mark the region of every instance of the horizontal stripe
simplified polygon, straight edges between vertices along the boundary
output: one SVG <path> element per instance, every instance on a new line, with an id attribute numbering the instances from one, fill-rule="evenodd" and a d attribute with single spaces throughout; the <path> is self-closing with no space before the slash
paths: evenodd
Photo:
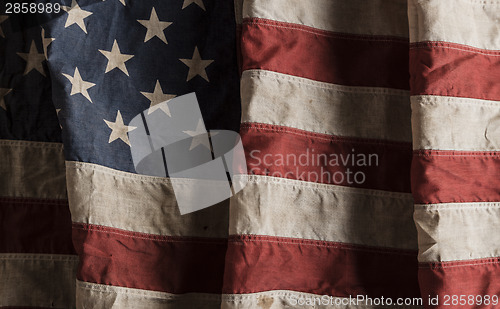
<path id="1" fill-rule="evenodd" d="M 336 85 L 269 71 L 257 70 L 248 70 L 243 72 L 241 84 L 242 102 L 242 122 L 253 122 L 292 127 L 297 129 L 333 135 L 365 138 L 407 142 L 411 142 L 411 136 L 409 92 L 384 88 L 374 88 L 352 87 Z"/>
<path id="2" fill-rule="evenodd" d="M 250 234 L 311 239 L 374 246 L 417 250 L 415 226 L 413 222 L 413 201 L 410 194 L 401 194 L 383 191 L 379 191 L 318 184 L 307 182 L 263 176 L 245 176 L 246 187 L 231 199 L 231 215 L 230 234 Z"/>
<path id="3" fill-rule="evenodd" d="M 250 174 L 266 175 L 315 182 L 355 187 L 402 192 L 410 192 L 411 144 L 346 138 L 304 131 L 286 127 L 251 123 L 246 123 L 241 126 L 240 132 L 243 144 L 246 150 L 247 165 Z"/>
<path id="4" fill-rule="evenodd" d="M 375 0 L 371 1 L 357 0 L 351 0 L 347 2 L 340 0 L 317 0 L 313 1 L 293 0 L 244 0 L 243 18 L 261 18 L 303 25 L 328 31 L 369 35 L 379 35 L 408 37 L 407 5 L 405 0 Z"/>
<path id="5" fill-rule="evenodd" d="M 19 308 L 26 309 L 49 309 L 52 307 L 48 307 L 30 306 L 31 307 L 23 306 L 22 307 L 16 306 L 1 306 L 0 308 L 5 309 L 21 309 Z"/>
<path id="6" fill-rule="evenodd" d="M 489 151 L 500 150 L 500 102 L 480 100 L 465 98 L 448 97 L 438 96 L 415 96 L 411 98 L 413 131 L 414 140 L 413 145 L 414 149 L 462 150 L 471 151 Z"/>
<path id="7" fill-rule="evenodd" d="M 322 295 L 285 290 L 276 290 L 257 293 L 243 294 L 222 294 L 222 309 L 252 309 L 256 308 L 273 309 L 287 309 L 291 308 L 312 309 L 324 308 L 327 309 L 365 309 L 380 308 L 403 309 L 421 309 L 418 298 L 414 300 L 410 299 L 406 301 L 416 304 L 416 305 L 401 306 L 393 305 L 389 307 L 384 307 L 373 305 L 374 301 L 370 302 L 361 300 L 358 302 L 356 298 L 345 298 Z M 398 300 L 394 298 L 393 303 L 396 304 Z M 385 297 L 385 301 L 387 304 L 387 298 Z M 401 301 L 405 301 L 403 298 Z"/>
<path id="8" fill-rule="evenodd" d="M 94 225 L 74 224 L 73 229 L 73 241 L 77 252 L 80 258 L 80 265 L 77 276 L 78 280 L 95 283 L 178 294 L 187 293 L 221 293 L 225 256 L 227 245 L 227 239 L 178 237 L 154 235 L 132 232 Z"/>
<path id="9" fill-rule="evenodd" d="M 236 20 L 237 28 L 242 24 L 243 20 L 243 4 L 244 0 L 234 0 L 235 22 Z"/>
<path id="10" fill-rule="evenodd" d="M 72 243 L 71 236 L 71 219 L 67 201 L 61 200 L 46 200 L 14 198 L 0 198 L 0 253 L 35 253 L 58 254 L 75 254 Z"/>
<path id="11" fill-rule="evenodd" d="M 243 64 L 243 70 L 260 69 L 278 72 L 319 81 L 350 86 L 379 87 L 402 89 L 409 89 L 408 56 L 408 43 L 406 39 L 380 38 L 342 34 L 338 34 L 294 24 L 283 23 L 261 19 L 246 19 L 243 24 L 242 44 Z"/>
<path id="12" fill-rule="evenodd" d="M 66 255 L 42 255 L 20 254 L 0 254 L 0 306 L 23 307 L 71 308 L 75 308 L 75 278 L 78 259 L 76 256 Z"/>
<path id="13" fill-rule="evenodd" d="M 66 189 L 64 160 L 62 144 L 56 143 L 36 142 L 5 140 L 0 140 L 0 174 L 5 181 L 0 181 L 0 197 L 14 197 L 48 199 L 66 199 Z"/>
<path id="14" fill-rule="evenodd" d="M 496 305 L 491 304 L 484 305 L 484 296 L 489 295 L 490 300 L 494 294 L 497 298 L 500 293 L 500 258 L 491 259 L 473 260 L 454 262 L 423 264 L 419 270 L 419 278 L 422 295 L 439 296 L 439 305 L 431 308 L 443 309 L 450 308 L 470 309 L 485 308 L 497 308 L 500 303 L 500 296 Z M 444 295 L 466 295 L 467 298 L 469 295 L 482 297 L 483 302 L 479 304 L 452 306 L 451 299 L 446 306 L 444 303 Z"/>
<path id="15" fill-rule="evenodd" d="M 500 100 L 500 85 L 496 82 L 500 76 L 500 51 L 492 51 L 480 50 L 457 44 L 440 42 L 429 42 L 412 45 L 410 49 L 410 82 L 412 95 L 435 95 L 461 97 L 490 100 Z"/>
<path id="16" fill-rule="evenodd" d="M 84 282 L 77 280 L 76 285 L 76 298 L 77 308 L 81 309 L 88 308 L 95 308 L 118 309 L 124 308 L 145 309 L 167 309 L 171 308 L 186 309 L 198 308 L 203 309 L 220 309 L 221 296 L 217 294 L 199 294 L 195 293 L 181 294 L 173 294 L 161 292 L 120 287 Z"/>
<path id="17" fill-rule="evenodd" d="M 420 151 L 415 153 L 412 163 L 412 193 L 417 204 L 442 203 L 479 202 L 494 202 L 500 200 L 500 181 L 498 177 L 500 170 L 500 152 L 470 152 L 448 151 Z"/>
<path id="18" fill-rule="evenodd" d="M 420 262 L 450 261 L 487 258 L 500 256 L 500 236 L 498 232 L 500 228 L 500 203 L 462 203 L 419 205 L 415 205 L 415 212 L 414 216 L 419 234 L 419 246 L 420 250 L 419 257 Z"/>
<path id="19" fill-rule="evenodd" d="M 67 168 L 68 190 L 71 203 L 71 213 L 73 222 L 100 225 L 138 232 L 161 235 L 226 238 L 228 231 L 228 201 L 216 205 L 202 210 L 184 215 L 180 215 L 172 186 L 168 178 L 146 176 L 119 171 L 93 164 L 76 162 L 66 162 Z"/>
<path id="20" fill-rule="evenodd" d="M 410 29 L 410 38 L 411 42 L 429 41 L 439 41 L 452 42 L 487 49 L 496 50 L 500 50 L 500 37 L 498 33 L 498 21 L 500 18 L 500 3 L 496 1 L 472 0 L 408 0 L 408 14 Z"/>
<path id="21" fill-rule="evenodd" d="M 322 295 L 325 294 L 340 297 L 347 297 L 351 295 L 360 295 L 392 297 L 417 297 L 419 293 L 417 278 L 417 253 L 412 251 L 393 250 L 365 247 L 329 242 L 261 236 L 236 236 L 230 238 L 226 260 L 226 267 L 223 293 L 229 294 L 253 293 L 274 290 L 291 290 Z"/>

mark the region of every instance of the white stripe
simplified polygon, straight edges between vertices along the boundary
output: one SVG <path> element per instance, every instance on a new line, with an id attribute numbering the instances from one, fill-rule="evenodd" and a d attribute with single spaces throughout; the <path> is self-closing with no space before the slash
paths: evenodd
<path id="1" fill-rule="evenodd" d="M 468 45 L 483 49 L 496 50 L 500 50 L 500 26 L 498 21 L 500 20 L 500 2 L 496 1 L 472 0 L 408 0 L 408 13 L 410 29 L 410 42 L 435 41 L 442 41 Z"/>
<path id="2" fill-rule="evenodd" d="M 78 263 L 78 256 L 67 255 L 28 254 L 6 253 L 0 255 L 0 307 L 5 306 L 65 308 L 74 308 L 75 304 L 75 289 L 76 271 Z"/>
<path id="3" fill-rule="evenodd" d="M 415 205 L 415 211 L 414 218 L 418 229 L 419 257 L 419 262 L 437 262 L 487 258 L 500 256 L 500 213 L 500 202 L 494 203 L 458 203 Z"/>
<path id="4" fill-rule="evenodd" d="M 242 23 L 243 5 L 243 1 L 245 0 L 234 0 L 234 7 L 236 24 L 239 25 L 243 24 Z"/>
<path id="5" fill-rule="evenodd" d="M 413 131 L 413 149 L 465 150 L 468 151 L 487 151 L 500 150 L 500 102 L 465 98 L 434 96 L 415 96 L 411 98 Z"/>
<path id="6" fill-rule="evenodd" d="M 66 165 L 67 169 L 68 193 L 72 218 L 73 222 L 102 225 L 131 231 L 161 235 L 227 238 L 228 228 L 228 201 L 220 203 L 214 206 L 198 211 L 184 215 L 180 215 L 174 192 L 169 179 L 128 173 L 94 164 L 68 161 Z"/>
<path id="7" fill-rule="evenodd" d="M 241 84 L 242 102 L 242 121 L 286 126 L 308 131 L 343 136 L 379 139 L 395 141 L 411 142 L 411 112 L 409 98 L 409 92 L 405 91 L 382 88 L 353 87 L 330 84 L 284 74 L 261 70 L 249 70 L 243 72 Z"/>
<path id="8" fill-rule="evenodd" d="M 63 148 L 62 144 L 58 143 L 32 142 L 24 141 L 0 140 L 0 197 L 15 197 L 49 199 L 66 199 L 66 187 Z"/>
<path id="9" fill-rule="evenodd" d="M 410 194 L 396 193 L 323 184 L 264 176 L 253 175 L 245 177 L 248 182 L 246 187 L 231 200 L 231 215 L 230 234 L 250 234 L 311 239 L 374 246 L 417 250 L 416 231 L 412 218 L 413 212 L 413 201 Z"/>
<path id="10" fill-rule="evenodd" d="M 404 37 L 408 37 L 407 5 L 405 0 L 348 0 L 316 0 L 312 1 L 296 0 L 245 0 L 243 4 L 243 18 L 261 18 L 304 25 L 328 31 L 366 35 L 382 35 Z"/>
<path id="11" fill-rule="evenodd" d="M 265 292 L 246 294 L 222 294 L 222 309 L 253 309 L 257 308 L 266 309 L 287 309 L 291 308 L 298 309 L 317 309 L 321 308 L 330 309 L 371 309 L 380 308 L 403 309 L 421 309 L 422 307 L 417 305 L 399 306 L 395 305 L 391 306 L 379 306 L 373 305 L 374 301 L 372 297 L 372 304 L 362 300 L 358 301 L 357 296 L 345 297 L 336 297 L 325 295 L 321 295 L 285 290 L 274 290 Z M 398 299 L 392 299 L 395 304 Z M 406 299 L 406 301 L 413 301 L 413 299 Z M 414 302 L 417 303 L 418 299 Z M 364 297 L 362 294 L 360 297 Z"/>
<path id="12" fill-rule="evenodd" d="M 190 293 L 186 294 L 173 294 L 161 292 L 129 288 L 112 286 L 77 281 L 76 308 L 80 309 L 95 308 L 118 309 L 126 308 L 141 309 L 190 309 L 194 308 L 207 309 L 219 309 L 221 296 L 213 294 Z"/>

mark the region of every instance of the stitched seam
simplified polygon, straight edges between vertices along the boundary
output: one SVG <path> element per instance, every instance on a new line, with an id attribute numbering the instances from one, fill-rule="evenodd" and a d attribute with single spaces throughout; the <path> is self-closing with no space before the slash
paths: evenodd
<path id="1" fill-rule="evenodd" d="M 446 264 L 434 264 L 420 265 L 419 268 L 441 269 L 452 268 L 466 266 L 464 267 L 470 266 L 474 266 L 491 265 L 500 264 L 500 260 L 494 260 L 496 261 L 492 261 L 478 262 L 473 263 L 453 264 L 450 265 Z M 452 262 L 448 262 L 449 263 L 454 263 Z M 443 263 L 447 263 L 447 262 L 443 262 Z"/>
<path id="2" fill-rule="evenodd" d="M 48 205 L 63 206 L 67 206 L 68 204 L 68 200 L 66 199 L 60 200 L 48 199 L 38 198 L 34 199 L 24 198 L 1 197 L 0 197 L 0 202 L 5 202 L 13 204 L 19 204 L 40 205 Z"/>
<path id="3" fill-rule="evenodd" d="M 277 238 L 265 236 L 255 235 L 242 235 L 240 236 L 230 236 L 229 242 L 240 245 L 246 245 L 243 243 L 250 242 L 260 242 L 275 243 L 284 244 L 301 245 L 319 247 L 341 249 L 356 251 L 360 251 L 380 253 L 389 254 L 399 254 L 404 255 L 417 256 L 417 251 L 412 251 L 408 250 L 391 248 L 381 249 L 372 248 L 364 247 L 357 247 L 353 245 L 346 245 L 344 244 L 331 242 L 305 239 L 285 238 Z"/>
<path id="4" fill-rule="evenodd" d="M 385 191 L 369 189 L 356 188 L 352 188 L 327 184 L 323 184 L 304 181 L 282 178 L 259 175 L 246 175 L 241 177 L 245 177 L 247 181 L 256 184 L 256 185 L 265 184 L 279 185 L 297 187 L 303 189 L 307 189 L 321 191 L 331 194 L 343 193 L 355 195 L 363 195 L 373 197 L 391 198 L 405 200 L 414 202 L 410 193 L 400 193 L 389 191 Z"/>
<path id="5" fill-rule="evenodd" d="M 119 286 L 105 286 L 104 284 L 94 283 L 93 284 L 85 282 L 79 281 L 77 286 L 82 289 L 104 293 L 105 292 L 115 294 L 131 295 L 142 296 L 148 296 L 166 300 L 171 299 L 176 299 L 181 300 L 187 298 L 191 299 L 204 300 L 211 300 L 220 301 L 220 296 L 203 295 L 199 295 L 194 293 L 190 293 L 187 295 L 164 295 L 168 293 L 164 292 L 165 293 L 155 291 L 145 292 L 136 291 L 132 288 Z"/>
<path id="6" fill-rule="evenodd" d="M 474 3 L 480 4 L 484 4 L 499 5 L 500 3 L 500 2 L 494 1 L 477 0 L 468 0 L 469 2 Z"/>
<path id="7" fill-rule="evenodd" d="M 0 146 L 8 146 L 22 148 L 30 147 L 31 148 L 41 148 L 46 149 L 50 148 L 51 149 L 55 148 L 62 151 L 63 147 L 63 143 L 53 142 L 43 142 L 29 141 L 7 140 L 0 140 Z"/>
<path id="8" fill-rule="evenodd" d="M 469 154 L 448 154 L 424 153 L 416 151 L 414 154 L 415 156 L 424 157 L 447 157 L 451 158 L 456 157 L 465 157 L 477 159 L 492 158 L 500 158 L 500 153 L 484 153 L 476 152 Z"/>
<path id="9" fill-rule="evenodd" d="M 436 95 L 420 95 L 412 97 L 412 103 L 422 105 L 433 105 L 437 106 L 445 104 L 454 106 L 459 105 L 468 105 L 479 108 L 484 107 L 492 107 L 500 109 L 500 101 L 478 99 L 463 97 L 440 96 Z"/>
<path id="10" fill-rule="evenodd" d="M 226 241 L 216 240 L 208 237 L 206 241 L 199 238 L 178 236 L 149 235 L 145 233 L 137 232 L 120 232 L 115 230 L 115 228 L 111 228 L 99 225 L 73 224 L 73 229 L 78 229 L 82 230 L 102 233 L 119 235 L 137 239 L 150 240 L 165 242 L 189 243 L 206 244 L 226 244 Z"/>
<path id="11" fill-rule="evenodd" d="M 263 123 L 252 122 L 250 123 L 245 123 L 241 124 L 240 128 L 249 130 L 250 129 L 269 131 L 279 133 L 285 133 L 292 134 L 305 137 L 313 137 L 313 138 L 325 141 L 332 141 L 348 143 L 368 144 L 375 145 L 388 145 L 398 147 L 411 149 L 411 142 L 384 141 L 375 141 L 367 139 L 349 138 L 345 137 L 333 136 L 326 137 L 327 134 L 316 133 L 316 132 L 305 131 L 298 129 L 292 129 L 285 126 L 276 127 L 276 126 Z"/>
<path id="12" fill-rule="evenodd" d="M 459 205 L 461 204 L 457 202 L 457 205 L 445 204 L 447 203 L 439 204 L 414 204 L 415 208 L 422 208 L 426 211 L 431 211 L 454 210 L 483 210 L 487 211 L 491 209 L 500 208 L 500 203 L 492 202 L 487 203 L 479 203 Z"/>
<path id="13" fill-rule="evenodd" d="M 84 173 L 88 172 L 89 170 L 94 171 L 100 172 L 100 173 L 125 179 L 130 179 L 136 181 L 142 181 L 156 184 L 171 185 L 169 178 L 150 176 L 148 176 L 120 171 L 111 169 L 107 167 L 92 163 L 73 161 L 66 161 L 67 167 L 68 169 L 72 169 L 80 171 Z M 127 173 L 123 175 L 122 173 Z"/>
<path id="14" fill-rule="evenodd" d="M 260 18 L 253 18 L 249 19 L 245 19 L 243 22 L 243 25 L 260 25 L 278 28 L 294 30 L 300 31 L 312 34 L 326 37 L 343 39 L 350 40 L 355 40 L 377 42 L 390 42 L 403 44 L 408 45 L 409 41 L 408 39 L 398 38 L 391 38 L 386 36 L 364 35 L 350 34 L 334 32 L 319 29 L 303 25 L 299 25 L 290 23 L 280 22 L 272 20 Z"/>
<path id="15" fill-rule="evenodd" d="M 69 254 L 30 254 L 8 253 L 0 253 L 0 260 L 27 260 L 34 261 L 32 260 L 49 261 L 72 262 L 78 261 L 78 256 Z"/>
<path id="16" fill-rule="evenodd" d="M 244 71 L 252 78 L 257 77 L 265 77 L 277 81 L 281 81 L 283 80 L 300 84 L 315 88 L 337 92 L 342 92 L 356 94 L 372 94 L 402 96 L 409 96 L 410 92 L 409 91 L 380 87 L 351 87 L 321 82 L 312 80 L 302 77 L 288 75 L 277 72 L 261 69 L 249 69 Z"/>
<path id="17" fill-rule="evenodd" d="M 481 49 L 476 48 L 461 44 L 455 44 L 458 46 L 448 46 L 444 45 L 448 42 L 420 42 L 418 43 L 414 43 L 410 44 L 410 50 L 422 49 L 435 48 L 439 48 L 457 50 L 472 53 L 496 57 L 500 56 L 500 51 L 488 51 Z"/>

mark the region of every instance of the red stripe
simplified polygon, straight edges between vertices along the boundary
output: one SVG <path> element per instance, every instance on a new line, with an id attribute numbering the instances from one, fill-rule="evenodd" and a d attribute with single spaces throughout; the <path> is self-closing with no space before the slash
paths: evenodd
<path id="1" fill-rule="evenodd" d="M 428 150 L 424 151 L 415 152 L 412 164 L 412 191 L 416 203 L 440 203 L 463 202 L 492 202 L 500 200 L 500 152 L 476 152 L 454 151 L 432 151 Z"/>
<path id="2" fill-rule="evenodd" d="M 281 126 L 251 123 L 242 124 L 240 132 L 246 152 L 248 169 L 250 174 L 264 175 L 354 187 L 384 190 L 399 192 L 410 192 L 410 173 L 412 152 L 410 143 L 388 142 L 364 139 L 346 138 L 310 132 Z M 363 164 L 362 158 L 366 159 Z"/>
<path id="3" fill-rule="evenodd" d="M 322 295 L 326 294 L 341 297 L 360 295 L 392 297 L 419 297 L 419 290 L 417 276 L 417 252 L 376 248 L 371 248 L 331 242 L 275 237 L 253 236 L 235 236 L 230 239 L 226 261 L 227 265 L 226 269 L 224 293 L 253 293 L 272 290 L 289 290 Z"/>
<path id="4" fill-rule="evenodd" d="M 263 19 L 252 18 L 244 20 L 242 41 L 243 69 L 263 69 L 297 76 L 330 83 L 354 86 L 383 87 L 402 89 L 409 89 L 408 54 L 409 42 L 405 39 L 388 37 L 368 36 L 335 33 L 295 24 L 286 23 Z"/>
<path id="5" fill-rule="evenodd" d="M 0 253 L 28 253 L 51 254 L 75 254 L 72 243 L 71 234 L 71 217 L 67 201 L 59 200 L 28 199 L 16 198 L 0 198 Z"/>
<path id="6" fill-rule="evenodd" d="M 432 306 L 428 306 L 425 308 L 458 308 L 465 309 L 500 308 L 500 258 L 460 261 L 454 262 L 434 263 L 422 265 L 419 271 L 419 278 L 422 295 L 434 297 L 437 295 L 439 299 L 438 305 Z M 445 303 L 445 295 L 465 295 L 467 300 L 470 294 L 475 298 L 478 296 L 483 299 L 483 304 L 474 303 L 470 304 L 453 304 L 451 299 L 447 306 Z M 484 305 L 484 298 L 487 295 L 491 296 L 496 295 L 498 301 L 497 304 Z"/>
<path id="7" fill-rule="evenodd" d="M 500 82 L 500 52 L 494 51 L 483 50 L 458 44 L 439 42 L 425 42 L 427 43 L 412 44 L 410 52 L 411 95 L 435 95 L 463 97 L 492 100 L 500 100 Z"/>
<path id="8" fill-rule="evenodd" d="M 227 239 L 218 239 L 164 236 L 138 233 L 100 226 L 93 225 L 73 224 L 73 239 L 80 261 L 77 277 L 81 281 L 117 286 L 174 293 L 221 293 L 224 265 L 224 261 L 227 245 Z"/>

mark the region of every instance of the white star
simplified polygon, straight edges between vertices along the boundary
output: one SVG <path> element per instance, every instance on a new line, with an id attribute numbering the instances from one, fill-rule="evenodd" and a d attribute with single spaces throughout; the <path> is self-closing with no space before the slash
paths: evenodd
<path id="1" fill-rule="evenodd" d="M 197 47 L 195 47 L 195 48 L 192 59 L 178 59 L 181 61 L 187 66 L 189 67 L 189 73 L 188 71 L 187 81 L 191 80 L 193 78 L 198 75 L 199 75 L 207 81 L 209 81 L 207 74 L 205 69 L 215 60 L 202 60 L 199 52 Z"/>
<path id="2" fill-rule="evenodd" d="M 108 60 L 105 73 L 107 73 L 115 68 L 118 68 L 128 76 L 129 76 L 129 74 L 125 64 L 125 62 L 129 60 L 133 57 L 135 57 L 133 55 L 125 54 L 121 54 L 118 44 L 116 40 L 115 39 L 111 51 L 99 50 Z"/>
<path id="3" fill-rule="evenodd" d="M 161 104 L 160 103 L 167 101 L 177 96 L 175 95 L 174 95 L 163 93 L 161 86 L 158 80 L 157 79 L 156 84 L 154 90 L 152 93 L 145 92 L 141 92 L 141 95 L 142 94 L 149 99 L 151 103 L 148 111 L 148 115 L 152 113 L 158 109 L 160 109 L 171 118 L 171 114 L 168 106 L 167 103 Z"/>
<path id="4" fill-rule="evenodd" d="M 10 92 L 11 92 L 12 89 L 4 88 L 0 88 L 0 107 L 6 110 L 6 106 L 4 97 Z"/>
<path id="5" fill-rule="evenodd" d="M 27 75 L 30 71 L 34 69 L 44 76 L 45 76 L 45 74 L 44 69 L 42 64 L 45 59 L 45 57 L 43 53 L 38 53 L 34 40 L 33 40 L 30 47 L 29 53 L 18 53 L 20 52 L 16 53 L 21 57 L 27 62 L 25 70 L 24 75 Z"/>
<path id="6" fill-rule="evenodd" d="M 184 0 L 182 10 L 193 3 L 197 4 L 198 6 L 204 10 L 206 10 L 204 5 L 203 0 Z"/>
<path id="7" fill-rule="evenodd" d="M 47 56 L 47 49 L 48 45 L 49 45 L 56 39 L 54 38 L 45 38 L 45 31 L 43 27 L 41 31 L 42 42 L 44 54 L 46 59 L 48 59 Z"/>
<path id="8" fill-rule="evenodd" d="M 203 145 L 209 149 L 211 151 L 211 147 L 210 142 L 208 138 L 208 134 L 206 130 L 203 122 L 200 118 L 197 127 L 195 131 L 188 130 L 183 132 L 187 134 L 192 137 L 192 142 L 189 149 L 190 151 L 199 145 Z"/>
<path id="9" fill-rule="evenodd" d="M 71 7 L 65 6 L 61 6 L 62 9 L 68 13 L 68 16 L 65 24 L 65 28 L 69 27 L 70 25 L 77 24 L 87 35 L 87 32 L 84 21 L 85 18 L 93 14 L 92 12 L 83 10 L 81 9 L 76 1 L 77 0 L 72 0 L 72 2 Z"/>
<path id="10" fill-rule="evenodd" d="M 120 111 L 118 110 L 115 122 L 113 122 L 103 119 L 107 125 L 112 131 L 110 135 L 109 142 L 107 143 L 110 143 L 118 139 L 120 139 L 124 142 L 130 146 L 131 146 L 127 133 L 135 129 L 136 129 L 136 127 L 124 125 L 122 117 Z"/>
<path id="11" fill-rule="evenodd" d="M 71 83 L 72 87 L 70 95 L 72 95 L 80 93 L 92 103 L 93 103 L 87 91 L 86 90 L 96 85 L 94 83 L 83 81 L 78 70 L 79 69 L 75 67 L 74 76 L 72 76 L 68 74 L 62 73 Z"/>
<path id="12" fill-rule="evenodd" d="M 4 15 L 0 15 L 0 24 L 5 21 L 8 17 L 9 16 Z M 1 37 L 5 37 L 5 36 L 1 27 L 0 28 L 0 35 Z"/>
<path id="13" fill-rule="evenodd" d="M 164 33 L 165 29 L 173 23 L 171 22 L 166 22 L 160 21 L 157 15 L 154 7 L 153 6 L 149 20 L 136 20 L 140 23 L 147 28 L 147 30 L 144 41 L 145 42 L 149 41 L 152 38 L 156 36 L 166 44 L 168 44 L 167 40 Z"/>

